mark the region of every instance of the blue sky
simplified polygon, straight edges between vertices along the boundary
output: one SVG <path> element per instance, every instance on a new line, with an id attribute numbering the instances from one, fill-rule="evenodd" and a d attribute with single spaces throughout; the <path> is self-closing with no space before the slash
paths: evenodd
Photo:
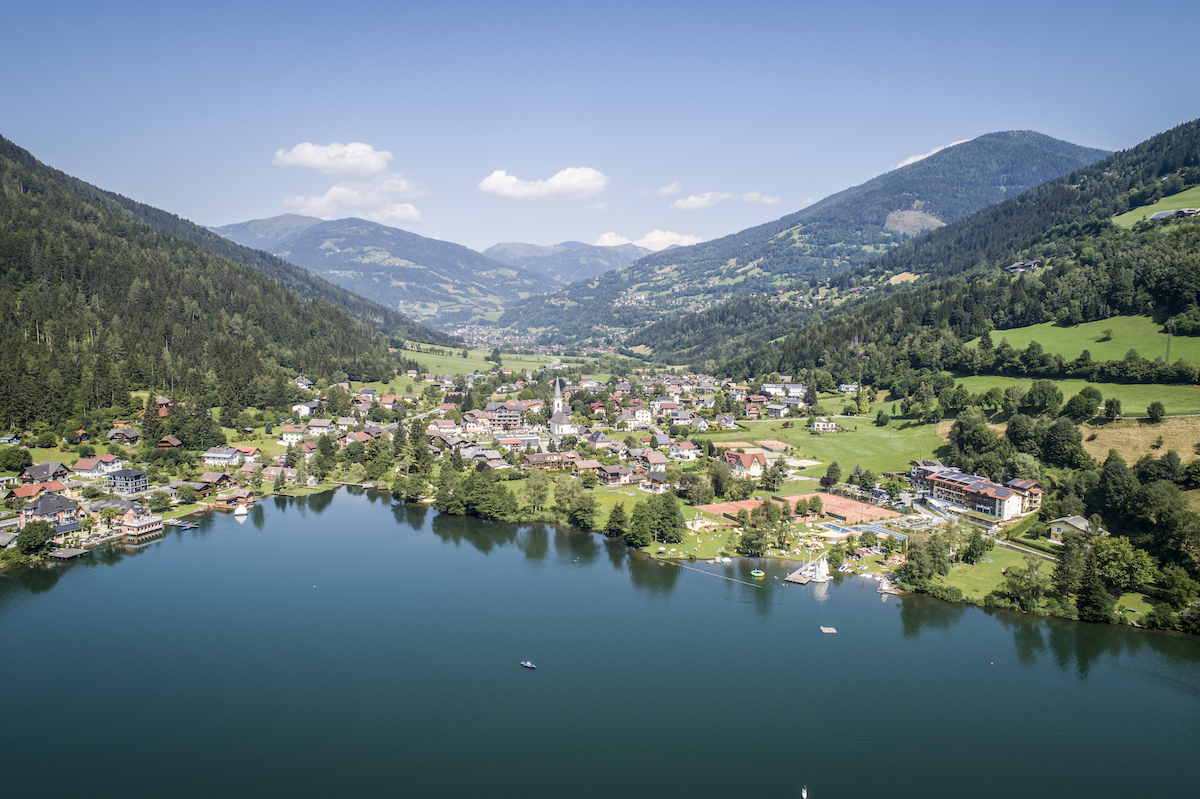
<path id="1" fill-rule="evenodd" d="M 218 225 L 293 211 L 331 217 L 363 216 L 481 250 L 499 241 L 643 241 L 652 245 L 712 238 L 777 218 L 940 146 L 999 130 L 1029 129 L 1106 150 L 1124 148 L 1200 114 L 1200 85 L 1169 70 L 1188 67 L 1191 32 L 1200 28 L 1200 3 L 1157 7 L 1104 2 L 939 2 L 605 3 L 579 7 L 565 3 L 199 3 L 183 8 L 154 3 L 65 3 L 45 0 L 5 10 L 6 86 L 0 101 L 0 133 L 69 174 L 205 224 Z"/>

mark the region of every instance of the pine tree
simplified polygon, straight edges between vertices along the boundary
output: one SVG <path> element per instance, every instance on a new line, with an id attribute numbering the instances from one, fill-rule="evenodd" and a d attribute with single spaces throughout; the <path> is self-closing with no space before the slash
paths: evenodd
<path id="1" fill-rule="evenodd" d="M 626 515 L 623 503 L 618 503 L 610 513 L 604 528 L 604 534 L 608 537 L 616 537 L 625 535 L 627 523 Z"/>
<path id="2" fill-rule="evenodd" d="M 1089 553 L 1086 559 L 1077 605 L 1080 620 L 1102 623 L 1111 623 L 1115 600 L 1106 588 L 1104 581 L 1096 566 L 1094 554 Z"/>

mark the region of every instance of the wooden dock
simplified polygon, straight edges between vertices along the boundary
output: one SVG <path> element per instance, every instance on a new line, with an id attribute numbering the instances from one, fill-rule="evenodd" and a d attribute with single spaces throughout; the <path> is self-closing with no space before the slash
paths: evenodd
<path id="1" fill-rule="evenodd" d="M 787 582 L 804 585 L 809 583 L 812 579 L 811 575 L 802 574 L 804 567 L 800 568 L 785 577 L 785 582 Z"/>
<path id="2" fill-rule="evenodd" d="M 49 557 L 59 560 L 66 560 L 75 558 L 87 553 L 87 550 L 75 548 L 60 548 L 52 550 L 49 554 Z"/>

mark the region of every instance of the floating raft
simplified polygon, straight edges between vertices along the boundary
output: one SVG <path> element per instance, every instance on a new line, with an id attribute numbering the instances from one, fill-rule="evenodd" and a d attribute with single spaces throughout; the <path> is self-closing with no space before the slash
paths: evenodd
<path id="1" fill-rule="evenodd" d="M 836 628 L 832 627 L 821 626 L 820 629 L 822 633 L 833 634 L 837 633 Z"/>

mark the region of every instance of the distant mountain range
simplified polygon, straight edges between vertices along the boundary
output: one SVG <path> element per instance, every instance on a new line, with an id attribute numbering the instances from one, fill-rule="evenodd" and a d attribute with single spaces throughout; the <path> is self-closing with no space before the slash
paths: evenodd
<path id="1" fill-rule="evenodd" d="M 1089 164 L 1109 154 L 1105 151 L 1083 147 L 1029 131 L 991 133 L 940 151 L 920 161 L 892 171 L 773 222 L 718 239 L 649 255 L 621 271 L 608 273 L 591 282 L 574 284 L 559 292 L 525 300 L 505 313 L 500 322 L 520 328 L 557 326 L 560 332 L 581 337 L 597 326 L 636 328 L 657 320 L 710 307 L 734 296 L 791 287 L 797 280 L 824 279 L 863 264 L 907 240 Z"/>
<path id="2" fill-rule="evenodd" d="M 546 246 L 518 243 L 499 243 L 484 251 L 483 255 L 501 262 L 544 274 L 564 284 L 592 279 L 610 271 L 621 269 L 653 251 L 631 243 L 617 246 L 596 246 L 574 241 L 567 241 L 556 245 Z"/>
<path id="3" fill-rule="evenodd" d="M 442 329 L 465 323 L 486 323 L 503 311 L 508 304 L 560 285 L 556 279 L 493 259 L 461 245 L 432 239 L 396 228 L 356 218 L 327 221 L 293 214 L 217 227 L 210 230 L 234 242 L 273 253 L 354 292 Z"/>

